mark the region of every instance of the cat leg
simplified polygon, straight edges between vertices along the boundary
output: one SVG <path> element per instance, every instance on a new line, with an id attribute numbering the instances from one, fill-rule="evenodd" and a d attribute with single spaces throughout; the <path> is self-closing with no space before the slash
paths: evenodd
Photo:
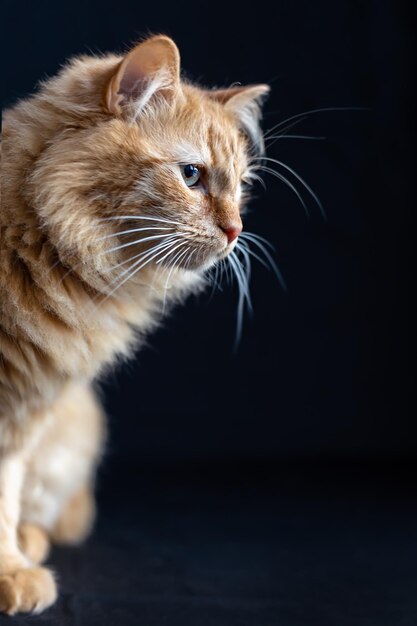
<path id="1" fill-rule="evenodd" d="M 21 523 L 18 528 L 18 544 L 20 549 L 27 558 L 34 564 L 38 564 L 42 563 L 47 559 L 50 549 L 50 543 L 47 532 L 38 525 L 27 523 Z"/>
<path id="2" fill-rule="evenodd" d="M 12 615 L 19 611 L 37 613 L 45 609 L 55 601 L 57 594 L 55 582 L 51 572 L 45 568 L 31 567 L 30 561 L 21 552 L 18 545 L 17 529 L 20 511 L 20 494 L 24 476 L 24 461 L 20 454 L 7 454 L 0 457 L 0 612 Z"/>
<path id="3" fill-rule="evenodd" d="M 0 575 L 7 572 L 15 570 L 28 565 L 28 561 L 20 551 L 18 546 L 17 537 L 17 529 L 20 513 L 20 495 L 22 487 L 24 475 L 24 462 L 19 454 L 3 454 L 0 457 Z"/>
<path id="4" fill-rule="evenodd" d="M 64 506 L 50 534 L 51 539 L 54 543 L 68 545 L 76 545 L 80 543 L 87 537 L 91 530 L 94 522 L 95 514 L 95 503 L 92 488 L 89 486 L 84 486 L 72 496 Z"/>
<path id="5" fill-rule="evenodd" d="M 101 455 L 105 436 L 105 422 L 103 413 L 94 393 L 88 385 L 71 384 L 50 409 L 53 419 L 32 451 L 27 464 L 28 469 L 22 492 L 22 508 L 21 521 L 44 530 L 54 543 L 78 544 L 87 536 L 92 527 L 95 515 L 93 491 L 96 466 Z"/>

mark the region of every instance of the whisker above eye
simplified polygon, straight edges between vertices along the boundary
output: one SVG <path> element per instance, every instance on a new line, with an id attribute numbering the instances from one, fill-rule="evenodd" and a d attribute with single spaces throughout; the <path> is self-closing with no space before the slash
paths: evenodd
<path id="1" fill-rule="evenodd" d="M 262 185 L 265 190 L 266 186 L 265 182 L 262 177 L 257 174 L 256 173 L 253 169 L 253 168 L 248 172 L 247 177 L 247 179 L 251 179 L 258 182 Z M 247 184 L 247 185 L 251 185 L 252 184 L 250 180 L 244 180 L 243 182 Z"/>
<path id="2" fill-rule="evenodd" d="M 322 108 L 312 109 L 289 117 L 275 125 L 270 129 L 268 129 L 264 135 L 264 139 L 272 132 L 278 128 L 293 120 L 297 119 L 304 116 L 306 117 L 313 114 L 324 112 L 347 111 L 365 111 L 370 110 L 365 107 L 324 107 Z"/>
<path id="3" fill-rule="evenodd" d="M 317 204 L 321 212 L 324 219 L 327 219 L 325 211 L 321 202 L 317 195 L 300 175 L 292 168 L 286 164 L 279 160 L 268 157 L 259 157 L 266 161 L 275 163 L 281 167 L 285 169 L 295 176 L 299 182 L 303 185 L 313 198 Z M 256 156 L 255 159 L 259 159 Z"/>
<path id="4" fill-rule="evenodd" d="M 299 124 L 306 119 L 307 119 L 307 116 L 303 117 L 301 117 L 291 123 L 288 124 L 283 126 L 279 132 L 279 136 L 284 135 L 286 131 L 290 130 L 290 129 Z M 276 128 L 274 127 L 270 129 L 264 134 L 264 139 L 268 140 L 271 136 L 270 132 L 274 132 Z"/>
<path id="5" fill-rule="evenodd" d="M 287 186 L 292 190 L 299 200 L 303 207 L 308 217 L 310 214 L 308 208 L 303 198 L 300 193 L 294 185 L 283 175 L 273 169 L 266 166 L 260 165 L 259 168 L 260 171 L 264 171 L 274 176 L 283 182 Z"/>
<path id="6" fill-rule="evenodd" d="M 266 146 L 268 149 L 277 141 L 283 139 L 288 139 L 311 140 L 324 140 L 327 138 L 323 136 L 319 136 L 301 135 L 281 133 L 277 135 L 268 136 L 267 141 L 268 142 Z"/>

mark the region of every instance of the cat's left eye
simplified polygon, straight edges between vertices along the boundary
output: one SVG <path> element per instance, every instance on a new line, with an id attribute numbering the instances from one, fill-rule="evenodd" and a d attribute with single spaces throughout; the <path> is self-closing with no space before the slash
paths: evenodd
<path id="1" fill-rule="evenodd" d="M 200 180 L 201 174 L 199 167 L 195 165 L 191 164 L 187 164 L 180 167 L 181 168 L 182 175 L 186 185 L 189 187 L 195 186 Z"/>

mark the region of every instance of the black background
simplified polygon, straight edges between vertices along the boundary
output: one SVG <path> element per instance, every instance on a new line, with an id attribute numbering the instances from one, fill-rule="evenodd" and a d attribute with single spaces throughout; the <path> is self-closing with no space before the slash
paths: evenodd
<path id="1" fill-rule="evenodd" d="M 229 497 L 220 491 L 239 475 L 250 484 L 255 502 L 267 484 L 283 482 L 285 494 L 296 497 L 318 463 L 324 463 L 313 484 L 330 483 L 334 468 L 343 473 L 341 494 L 360 494 L 364 476 L 373 475 L 363 503 L 376 493 L 397 497 L 407 479 L 416 448 L 416 430 L 411 421 L 408 299 L 411 286 L 411 205 L 414 194 L 415 102 L 412 90 L 414 39 L 410 2 L 319 2 L 231 3 L 92 1 L 18 3 L 3 1 L 3 105 L 31 92 L 37 80 L 52 75 L 70 55 L 89 52 L 122 51 L 144 34 L 163 32 L 173 37 L 180 48 L 185 75 L 208 86 L 258 82 L 270 83 L 273 91 L 265 106 L 264 129 L 300 112 L 327 107 L 362 107 L 368 110 L 324 112 L 312 115 L 289 132 L 327 138 L 322 140 L 279 139 L 267 152 L 295 169 L 319 195 L 328 216 L 325 222 L 311 197 L 298 185 L 310 207 L 309 219 L 294 194 L 273 177 L 266 178 L 267 191 L 258 188 L 244 227 L 268 238 L 276 248 L 276 259 L 289 287 L 285 294 L 272 274 L 260 266 L 253 268 L 252 291 L 255 315 L 246 321 L 237 353 L 233 352 L 237 293 L 226 287 L 211 298 L 205 294 L 176 309 L 136 358 L 112 376 L 103 386 L 103 396 L 110 421 L 111 438 L 102 479 L 104 499 L 119 488 L 116 467 L 127 464 L 137 476 L 149 476 L 162 467 L 161 483 L 188 484 L 190 489 L 166 506 L 195 513 L 192 503 L 200 489 L 191 476 L 215 475 L 211 506 L 222 508 Z M 411 613 L 365 620 L 343 612 L 333 621 L 317 609 L 327 596 L 316 592 L 317 605 L 308 618 L 280 614 L 280 624 L 412 624 Z M 228 617 L 225 624 L 272 624 L 259 607 L 258 618 Z M 184 624 L 224 624 L 220 617 L 205 620 L 182 617 Z M 317 574 L 302 548 L 300 564 L 306 557 L 307 586 Z M 235 524 L 243 517 L 245 497 L 238 491 Z M 269 505 L 262 500 L 266 520 L 275 510 L 276 496 Z M 150 619 L 149 624 L 176 624 L 175 618 Z M 377 514 L 366 531 L 357 534 L 368 542 Z M 226 526 L 222 517 L 213 521 L 215 533 Z M 253 533 L 262 534 L 264 526 L 258 518 Z M 385 593 L 371 595 L 377 605 Z M 340 567 L 343 574 L 347 556 L 342 554 Z M 318 499 L 330 503 L 328 491 Z M 329 509 L 321 512 L 329 525 Z M 388 573 L 385 588 L 392 588 Z"/>

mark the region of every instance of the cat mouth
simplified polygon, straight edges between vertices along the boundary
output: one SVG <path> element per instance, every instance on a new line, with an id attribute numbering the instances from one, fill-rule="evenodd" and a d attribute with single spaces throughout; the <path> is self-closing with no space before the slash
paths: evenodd
<path id="1" fill-rule="evenodd" d="M 218 254 L 218 257 L 221 259 L 225 258 L 233 251 L 236 246 L 238 239 L 239 238 L 235 238 L 232 242 L 228 243 Z"/>
<path id="2" fill-rule="evenodd" d="M 233 241 L 229 242 L 225 245 L 225 241 L 206 241 L 191 247 L 178 245 L 178 252 L 174 251 L 174 256 L 177 256 L 173 263 L 169 255 L 162 261 L 161 265 L 166 265 L 171 268 L 176 267 L 180 269 L 200 272 L 208 269 L 215 264 L 227 258 L 235 248 L 238 240 L 237 236 Z"/>
<path id="3" fill-rule="evenodd" d="M 234 247 L 234 245 L 227 245 L 226 247 L 220 250 L 208 249 L 202 253 L 201 249 L 199 254 L 195 254 L 190 258 L 185 257 L 177 261 L 176 266 L 184 270 L 199 272 L 205 271 L 220 261 L 224 259 L 230 254 Z"/>

